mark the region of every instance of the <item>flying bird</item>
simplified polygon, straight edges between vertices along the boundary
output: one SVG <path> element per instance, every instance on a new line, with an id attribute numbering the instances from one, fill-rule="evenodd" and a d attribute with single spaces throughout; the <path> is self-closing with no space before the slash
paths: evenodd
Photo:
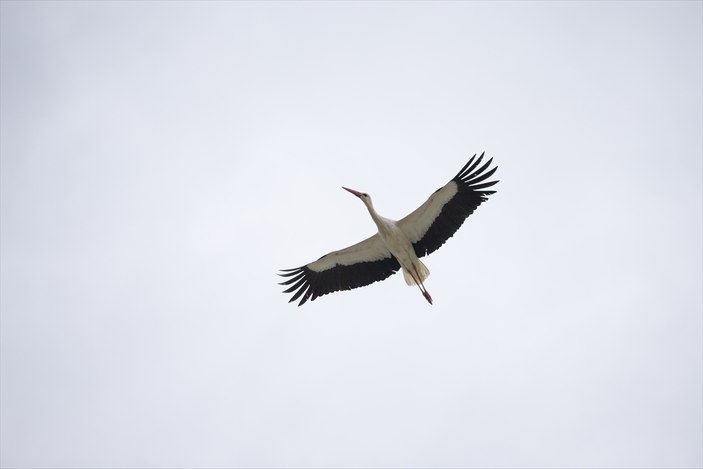
<path id="1" fill-rule="evenodd" d="M 484 153 L 477 158 L 475 154 L 453 179 L 433 193 L 426 202 L 404 218 L 396 221 L 382 217 L 374 209 L 371 198 L 368 194 L 344 187 L 349 192 L 358 197 L 364 204 L 378 229 L 376 234 L 347 248 L 325 254 L 317 260 L 301 267 L 281 270 L 280 275 L 287 279 L 279 285 L 291 285 L 283 293 L 294 293 L 289 303 L 300 299 L 299 306 L 329 293 L 362 287 L 387 278 L 402 268 L 405 281 L 409 286 L 417 285 L 426 300 L 432 305 L 432 298 L 423 284 L 430 272 L 419 258 L 434 252 L 453 236 L 469 215 L 495 191 L 485 189 L 494 185 L 499 181 L 483 182 L 494 174 L 497 167 L 490 169 L 492 158 L 480 167 Z"/>

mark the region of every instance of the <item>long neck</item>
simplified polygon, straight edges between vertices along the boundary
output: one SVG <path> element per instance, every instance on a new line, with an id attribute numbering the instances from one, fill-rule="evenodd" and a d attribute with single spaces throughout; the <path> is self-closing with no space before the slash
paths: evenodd
<path id="1" fill-rule="evenodd" d="M 377 213 L 374 208 L 371 202 L 364 202 L 371 216 L 379 231 L 385 230 L 387 224 L 386 220 Z"/>

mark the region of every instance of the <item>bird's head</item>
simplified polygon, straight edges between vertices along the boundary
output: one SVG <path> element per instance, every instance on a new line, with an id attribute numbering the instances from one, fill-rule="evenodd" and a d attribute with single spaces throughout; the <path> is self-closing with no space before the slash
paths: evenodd
<path id="1" fill-rule="evenodd" d="M 366 193 L 362 193 L 355 190 L 344 187 L 342 188 L 349 192 L 361 199 L 364 204 L 368 206 L 372 204 L 371 197 Z"/>

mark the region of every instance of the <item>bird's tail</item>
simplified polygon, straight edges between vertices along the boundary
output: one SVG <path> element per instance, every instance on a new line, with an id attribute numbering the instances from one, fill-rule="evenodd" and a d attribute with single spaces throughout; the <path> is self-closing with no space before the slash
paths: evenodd
<path id="1" fill-rule="evenodd" d="M 431 274 L 429 270 L 419 259 L 413 264 L 419 276 L 419 281 L 422 282 Z M 403 273 L 405 281 L 408 286 L 413 286 L 417 284 L 413 276 L 408 270 L 403 267 Z"/>

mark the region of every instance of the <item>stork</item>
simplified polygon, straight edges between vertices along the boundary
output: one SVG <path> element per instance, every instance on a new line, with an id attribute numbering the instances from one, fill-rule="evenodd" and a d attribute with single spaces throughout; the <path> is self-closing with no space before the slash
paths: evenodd
<path id="1" fill-rule="evenodd" d="M 376 234 L 354 245 L 324 255 L 317 260 L 306 265 L 292 269 L 282 269 L 280 275 L 287 279 L 279 285 L 292 285 L 283 292 L 294 293 L 289 303 L 301 298 L 298 306 L 329 293 L 362 287 L 387 278 L 402 268 L 404 278 L 408 286 L 417 285 L 426 300 L 432 305 L 432 298 L 423 283 L 429 275 L 429 270 L 419 258 L 434 252 L 453 236 L 469 215 L 495 191 L 485 189 L 494 185 L 499 181 L 483 182 L 495 173 L 497 166 L 489 170 L 492 158 L 479 168 L 485 153 L 476 158 L 475 154 L 453 179 L 433 193 L 421 206 L 405 217 L 397 221 L 384 218 L 377 213 L 368 194 L 344 187 L 363 202 L 378 230 Z"/>

